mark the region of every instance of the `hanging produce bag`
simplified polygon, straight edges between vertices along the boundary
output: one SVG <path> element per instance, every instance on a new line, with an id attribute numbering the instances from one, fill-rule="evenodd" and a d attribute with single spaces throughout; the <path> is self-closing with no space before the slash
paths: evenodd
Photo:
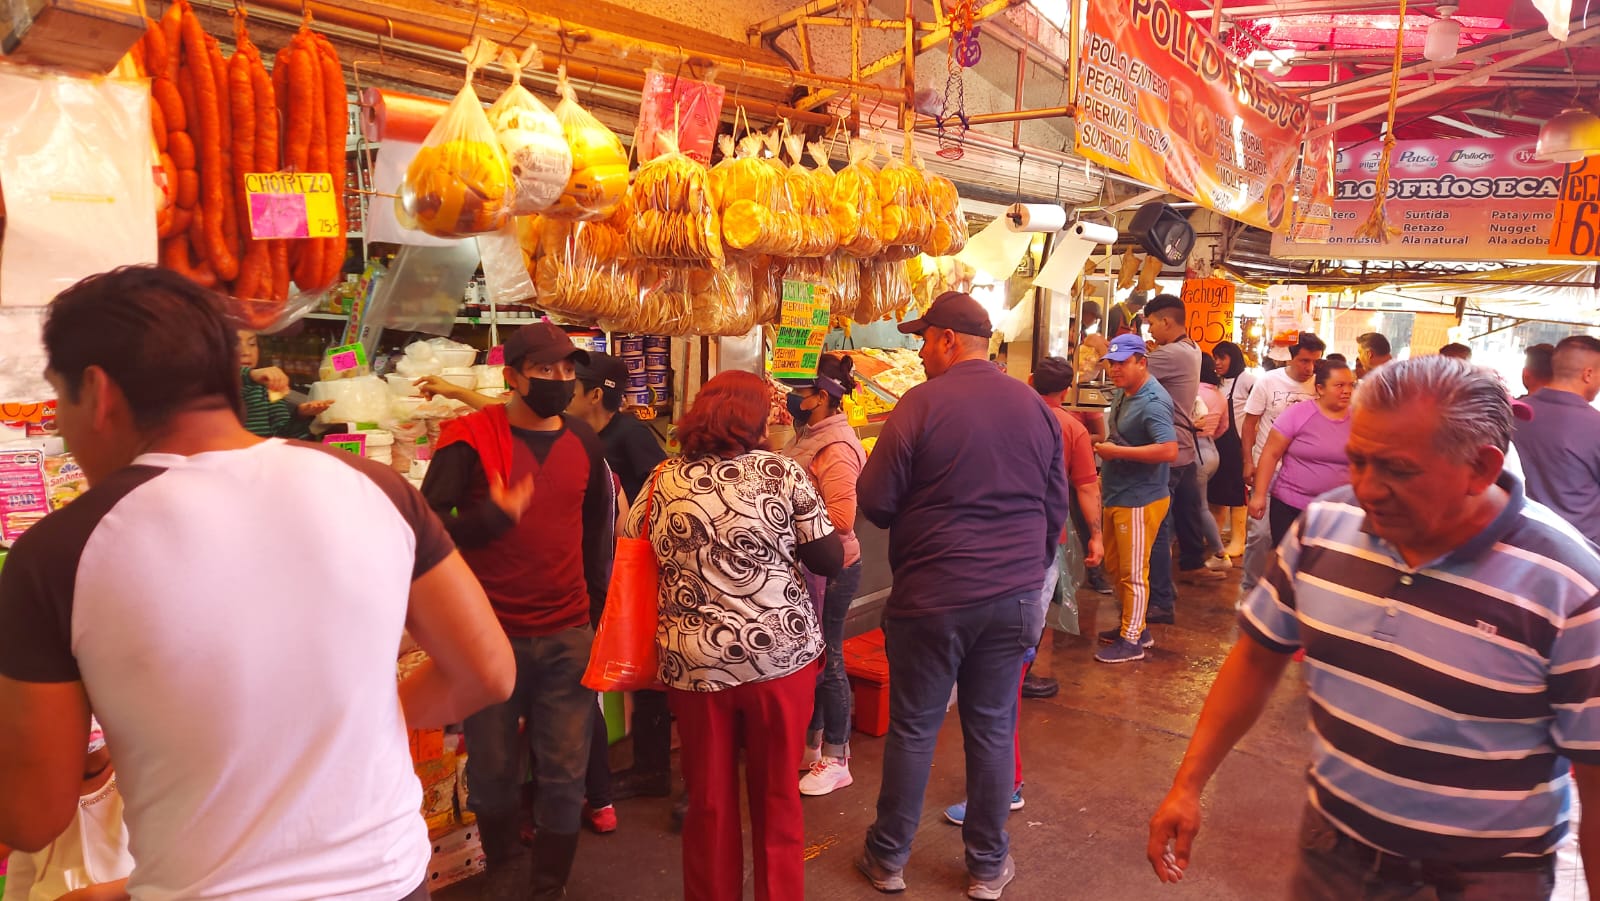
<path id="1" fill-rule="evenodd" d="M 927 182 L 921 170 L 909 164 L 908 160 L 898 159 L 886 152 L 890 159 L 877 175 L 877 186 L 881 208 L 881 236 L 885 247 L 884 258 L 904 260 L 919 255 L 933 232 L 935 219 L 932 211 Z M 904 153 L 910 158 L 909 146 Z"/>
<path id="2" fill-rule="evenodd" d="M 538 47 L 532 45 L 519 57 L 506 50 L 501 53 L 501 63 L 512 76 L 512 83 L 487 112 L 488 119 L 509 162 L 513 185 L 510 208 L 512 216 L 527 216 L 547 210 L 559 199 L 572 175 L 573 161 L 560 120 L 521 83 L 523 69 L 535 60 Z"/>
<path id="3" fill-rule="evenodd" d="M 469 58 L 466 83 L 431 131 L 409 167 L 396 201 L 397 214 L 404 225 L 438 237 L 468 237 L 498 231 L 509 220 L 513 185 L 507 158 L 473 88 L 474 62 L 482 59 L 479 53 L 476 60 Z"/>
<path id="4" fill-rule="evenodd" d="M 669 76 L 657 67 L 646 73 L 642 94 L 639 123 L 636 129 L 634 145 L 637 157 L 644 163 L 670 151 L 668 143 L 658 140 L 662 135 L 672 135 L 676 149 L 703 164 L 709 164 L 721 117 L 726 88 L 712 83 Z"/>
<path id="5" fill-rule="evenodd" d="M 961 209 L 958 192 L 953 182 L 944 176 L 928 175 L 927 182 L 930 203 L 935 219 L 930 236 L 923 250 L 932 257 L 952 256 L 964 249 L 969 236 L 967 222 Z"/>
<path id="6" fill-rule="evenodd" d="M 783 181 L 787 174 L 781 165 L 775 165 L 762 158 L 764 139 L 757 135 L 748 135 L 739 142 L 731 164 L 727 160 L 727 143 L 723 144 L 725 160 L 718 167 L 720 177 L 714 193 L 719 199 L 723 239 L 729 251 L 750 255 L 761 254 L 788 256 L 798 239 L 793 224 L 787 221 L 789 202 Z"/>
<path id="7" fill-rule="evenodd" d="M 514 222 L 508 221 L 498 232 L 488 235 L 481 235 L 476 239 L 486 286 L 492 303 L 498 306 L 527 302 L 534 297 L 536 290 L 523 256 Z"/>
<path id="8" fill-rule="evenodd" d="M 720 269 L 724 262 L 720 222 L 713 201 L 706 167 L 673 147 L 671 135 L 658 137 L 673 149 L 640 166 L 628 195 L 633 214 L 627 231 L 629 251 L 638 259 L 669 262 L 682 266 Z"/>
<path id="9" fill-rule="evenodd" d="M 868 143 L 860 140 L 850 143 L 850 164 L 834 176 L 833 213 L 840 247 L 851 255 L 862 259 L 874 257 L 883 250 L 881 206 L 877 181 L 877 171 L 870 162 L 876 150 Z"/>
<path id="10" fill-rule="evenodd" d="M 616 221 L 565 223 L 553 220 L 540 220 L 540 247 L 534 268 L 541 307 L 569 321 L 588 324 L 624 318 L 633 312 L 638 302 L 638 276 L 626 262 L 626 240 Z"/>
<path id="11" fill-rule="evenodd" d="M 592 646 L 588 665 L 581 681 L 584 686 L 595 691 L 626 691 L 648 689 L 658 683 L 659 655 L 656 640 L 659 617 L 659 564 L 650 537 L 653 500 L 660 473 L 659 467 L 646 494 L 642 528 L 643 538 L 618 537 L 615 543 L 612 572 L 605 605 Z"/>
<path id="12" fill-rule="evenodd" d="M 572 156 L 572 172 L 565 188 L 555 205 L 544 213 L 549 217 L 568 221 L 587 220 L 592 221 L 606 219 L 624 199 L 628 186 L 628 157 L 619 138 L 577 103 L 576 96 L 562 67 L 558 72 L 557 94 L 561 99 L 553 113 L 560 122 Z"/>
<path id="13" fill-rule="evenodd" d="M 828 178 L 819 178 L 817 172 L 804 166 L 804 140 L 802 135 L 790 135 L 785 140 L 786 147 L 793 161 L 785 176 L 788 197 L 797 221 L 798 238 L 790 256 L 809 258 L 825 257 L 837 248 L 837 239 L 834 225 L 829 213 L 832 199 L 831 169 Z"/>
<path id="14" fill-rule="evenodd" d="M 859 304 L 852 318 L 859 323 L 869 323 L 888 318 L 912 302 L 913 294 L 910 278 L 904 261 L 875 260 L 861 262 Z"/>

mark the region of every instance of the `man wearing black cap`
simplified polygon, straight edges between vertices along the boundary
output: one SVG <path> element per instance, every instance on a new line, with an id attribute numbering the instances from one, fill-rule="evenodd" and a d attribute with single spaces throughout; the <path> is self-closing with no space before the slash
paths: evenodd
<path id="1" fill-rule="evenodd" d="M 576 373 L 580 388 L 567 409 L 568 415 L 581 419 L 599 434 L 607 462 L 620 481 L 625 496 L 630 503 L 638 498 L 652 470 L 667 457 L 650 428 L 630 413 L 620 412 L 629 372 L 619 357 L 591 352 L 588 362 L 577 365 Z M 616 801 L 642 796 L 663 798 L 671 792 L 670 758 L 671 720 L 665 692 L 642 690 L 634 693 L 631 730 L 634 758 L 632 769 L 618 773 L 610 781 L 610 798 Z M 591 751 L 590 807 L 595 807 L 594 785 L 599 779 L 594 767 L 605 765 L 603 752 Z"/>
<path id="2" fill-rule="evenodd" d="M 919 823 L 936 740 L 954 686 L 965 738 L 968 802 L 963 825 L 970 898 L 997 900 L 1016 872 L 1004 823 L 1012 805 L 1018 684 L 1026 642 L 1042 629 L 1041 586 L 1067 516 L 1068 492 L 1060 426 L 1032 388 L 1006 375 L 986 359 L 991 328 L 985 309 L 967 294 L 946 291 L 918 319 L 901 324 L 900 331 L 922 335 L 921 356 L 929 381 L 908 391 L 889 418 L 858 482 L 858 511 L 873 523 L 889 530 L 893 585 L 883 624 L 890 675 L 890 724 L 876 818 L 857 865 L 880 892 L 905 889 L 904 869 Z"/>
<path id="3" fill-rule="evenodd" d="M 630 503 L 638 497 L 648 476 L 667 456 L 650 428 L 633 415 L 621 412 L 628 372 L 621 358 L 601 353 L 590 353 L 588 363 L 580 363 L 575 369 L 580 388 L 565 412 L 586 422 L 599 436 L 609 465 L 619 478 L 626 497 Z"/>
<path id="4" fill-rule="evenodd" d="M 596 697 L 580 683 L 592 642 L 591 618 L 604 604 L 615 510 L 612 478 L 598 437 L 586 423 L 563 413 L 575 394 L 575 365 L 589 359 L 556 324 L 541 321 L 518 329 L 505 344 L 505 378 L 514 398 L 446 424 L 422 489 L 484 588 L 511 643 L 517 663 L 516 686 L 510 700 L 467 718 L 469 805 L 477 815 L 489 872 L 483 899 L 562 898 L 576 849 Z M 538 792 L 531 880 L 514 862 L 519 830 L 517 815 L 522 771 L 518 719 L 525 719 L 534 751 Z"/>

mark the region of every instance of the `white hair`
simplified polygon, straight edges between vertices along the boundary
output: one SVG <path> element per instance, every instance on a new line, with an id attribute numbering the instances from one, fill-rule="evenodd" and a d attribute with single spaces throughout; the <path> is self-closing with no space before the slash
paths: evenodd
<path id="1" fill-rule="evenodd" d="M 1436 449 L 1460 462 L 1472 462 L 1481 446 L 1490 445 L 1505 453 L 1510 445 L 1514 423 L 1510 396 L 1497 374 L 1490 369 L 1445 356 L 1429 355 L 1386 364 L 1368 373 L 1363 379 L 1355 400 L 1362 408 L 1393 412 L 1415 402 L 1429 403 L 1438 411 L 1439 421 L 1434 441 Z"/>

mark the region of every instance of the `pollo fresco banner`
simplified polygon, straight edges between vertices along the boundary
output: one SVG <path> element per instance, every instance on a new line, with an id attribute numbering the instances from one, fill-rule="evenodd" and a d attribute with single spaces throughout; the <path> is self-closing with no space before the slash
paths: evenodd
<path id="1" fill-rule="evenodd" d="M 1375 142 L 1337 153 L 1331 234 L 1325 243 L 1298 242 L 1283 234 L 1273 236 L 1272 255 L 1280 258 L 1438 260 L 1464 261 L 1563 258 L 1585 258 L 1580 254 L 1564 254 L 1550 247 L 1565 167 L 1559 163 L 1535 161 L 1533 137 L 1397 140 L 1392 154 L 1386 211 L 1390 222 L 1402 231 L 1386 242 L 1355 235 L 1374 205 L 1381 144 Z"/>
<path id="2" fill-rule="evenodd" d="M 1272 85 L 1263 74 L 1237 60 L 1198 23 L 1166 0 L 1088 0 L 1083 61 L 1081 65 L 1077 115 L 1079 154 L 1152 186 L 1179 194 L 1237 220 L 1273 231 L 1286 228 L 1296 166 L 1309 113 L 1308 103 Z"/>

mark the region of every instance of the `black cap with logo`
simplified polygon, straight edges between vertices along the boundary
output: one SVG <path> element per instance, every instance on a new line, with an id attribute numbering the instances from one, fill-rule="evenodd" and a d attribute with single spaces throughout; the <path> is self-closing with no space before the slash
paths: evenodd
<path id="1" fill-rule="evenodd" d="M 576 377 L 589 388 L 598 387 L 607 390 L 623 390 L 628 382 L 629 374 L 624 361 L 617 357 L 602 353 L 589 353 L 587 361 L 580 361 L 576 368 Z"/>

